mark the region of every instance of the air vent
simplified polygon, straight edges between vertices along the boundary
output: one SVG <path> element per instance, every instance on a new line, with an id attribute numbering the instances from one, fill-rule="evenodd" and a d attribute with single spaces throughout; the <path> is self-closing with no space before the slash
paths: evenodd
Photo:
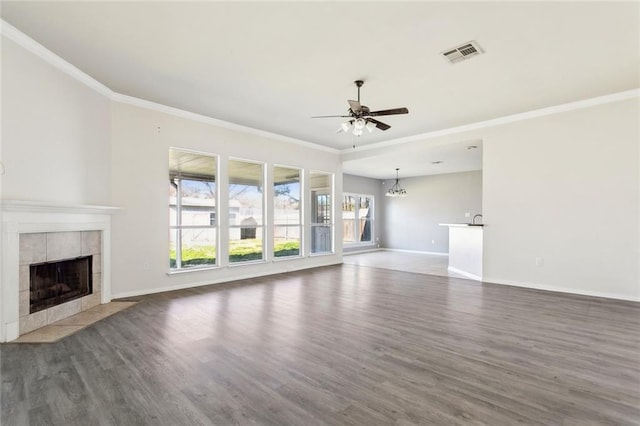
<path id="1" fill-rule="evenodd" d="M 476 55 L 483 53 L 482 49 L 479 46 L 475 41 L 471 41 L 456 47 L 447 50 L 441 53 L 450 63 L 456 63 L 464 60 Z"/>

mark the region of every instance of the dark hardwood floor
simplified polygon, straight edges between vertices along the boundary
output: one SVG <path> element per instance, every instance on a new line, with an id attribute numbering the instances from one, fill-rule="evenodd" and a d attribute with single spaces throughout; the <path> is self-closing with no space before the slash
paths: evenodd
<path id="1" fill-rule="evenodd" d="M 478 283 L 471 281 L 349 265 L 342 265 L 142 297 L 138 304 L 55 344 L 0 344 L 2 386 L 1 425 L 298 425 L 411 425 L 488 424 L 593 425 L 640 424 L 640 304 Z"/>

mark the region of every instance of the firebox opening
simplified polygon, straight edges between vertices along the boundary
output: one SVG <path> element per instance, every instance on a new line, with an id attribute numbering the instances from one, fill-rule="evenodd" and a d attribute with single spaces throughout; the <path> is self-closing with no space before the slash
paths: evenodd
<path id="1" fill-rule="evenodd" d="M 72 259 L 30 265 L 30 314 L 91 294 L 93 289 L 92 276 L 92 256 L 85 256 Z"/>

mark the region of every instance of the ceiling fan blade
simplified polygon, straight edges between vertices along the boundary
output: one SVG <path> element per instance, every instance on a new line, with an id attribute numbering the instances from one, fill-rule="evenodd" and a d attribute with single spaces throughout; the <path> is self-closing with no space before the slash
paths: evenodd
<path id="1" fill-rule="evenodd" d="M 368 114 L 370 116 L 380 116 L 389 115 L 406 114 L 410 111 L 405 107 L 400 107 L 402 108 L 396 108 L 384 110 L 377 111 L 373 111 Z"/>
<path id="2" fill-rule="evenodd" d="M 351 116 L 349 115 L 328 115 L 324 116 L 313 116 L 310 118 L 351 118 Z"/>
<path id="3" fill-rule="evenodd" d="M 391 126 L 381 122 L 377 120 L 372 118 L 369 118 L 365 120 L 368 122 L 374 123 L 378 129 L 385 131 L 389 129 Z"/>
<path id="4" fill-rule="evenodd" d="M 362 108 L 362 107 L 359 101 L 352 100 L 348 100 L 348 102 L 352 111 L 357 114 L 357 113 L 361 112 Z"/>

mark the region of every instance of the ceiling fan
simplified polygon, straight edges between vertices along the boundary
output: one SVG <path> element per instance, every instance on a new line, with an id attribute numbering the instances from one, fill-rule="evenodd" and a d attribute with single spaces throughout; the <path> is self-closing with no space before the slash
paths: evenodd
<path id="1" fill-rule="evenodd" d="M 405 107 L 374 111 L 370 111 L 369 107 L 360 104 L 360 88 L 364 85 L 364 80 L 356 80 L 354 83 L 356 84 L 358 93 L 358 100 L 347 100 L 350 107 L 346 115 L 315 116 L 311 118 L 348 118 L 341 125 L 337 132 L 347 132 L 352 129 L 352 133 L 356 136 L 361 136 L 365 128 L 371 133 L 375 127 L 386 132 L 391 126 L 375 119 L 375 117 L 390 115 L 406 114 L 410 111 Z"/>

